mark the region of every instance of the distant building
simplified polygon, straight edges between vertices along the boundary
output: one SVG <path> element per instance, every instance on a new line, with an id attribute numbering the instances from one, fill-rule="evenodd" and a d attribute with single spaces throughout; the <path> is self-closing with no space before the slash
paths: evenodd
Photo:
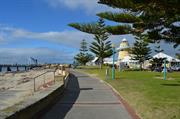
<path id="1" fill-rule="evenodd" d="M 171 56 L 168 55 L 164 53 L 161 52 L 153 56 L 153 58 L 165 58 L 168 63 L 167 64 L 168 67 L 177 67 L 175 66 L 180 67 L 180 60 Z"/>
<path id="2" fill-rule="evenodd" d="M 105 58 L 104 60 L 104 64 L 113 64 L 113 62 L 112 58 Z M 114 63 L 117 64 L 117 63 L 116 59 Z"/>
<path id="3" fill-rule="evenodd" d="M 140 68 L 140 64 L 139 64 L 138 60 L 133 60 L 133 55 L 129 53 L 129 51 L 131 48 L 131 47 L 128 42 L 128 40 L 124 38 L 120 43 L 119 47 L 117 48 L 116 49 L 118 56 L 116 60 L 115 58 L 115 63 L 118 67 L 119 65 L 119 69 L 125 69 L 127 68 L 138 69 Z M 172 67 L 177 66 L 175 67 L 180 67 L 180 60 L 170 56 L 166 54 L 161 52 L 162 53 L 159 53 L 153 56 L 153 58 L 166 58 L 168 62 L 168 64 L 167 62 L 168 67 Z M 149 69 L 149 68 L 152 64 L 150 63 L 152 59 L 148 60 L 146 60 L 143 65 L 144 70 L 145 69 Z M 104 64 L 113 64 L 112 57 L 108 57 L 110 58 L 105 58 L 104 60 Z M 91 63 L 91 65 L 98 65 L 98 58 L 96 57 Z"/>
<path id="4" fill-rule="evenodd" d="M 117 66 L 118 64 L 119 68 L 125 69 L 123 68 L 139 68 L 139 66 L 138 61 L 132 59 L 132 56 L 129 52 L 130 48 L 131 48 L 129 44 L 127 39 L 124 38 L 121 42 L 119 48 L 117 48 L 118 52 L 118 57 Z"/>
<path id="5" fill-rule="evenodd" d="M 115 64 L 118 65 L 119 65 L 120 61 L 121 63 L 122 61 L 123 60 L 128 57 L 129 57 L 129 52 L 128 51 L 130 47 L 129 48 L 129 44 L 128 41 L 124 38 L 121 43 L 120 42 L 119 48 L 116 49 L 117 52 L 118 50 L 118 57 L 115 61 Z M 104 61 L 105 64 L 113 64 L 112 58 L 105 58 Z"/>
<path id="6" fill-rule="evenodd" d="M 95 66 L 95 65 L 99 65 L 99 59 L 100 58 L 96 57 L 91 61 L 86 64 L 86 65 Z"/>
<path id="7" fill-rule="evenodd" d="M 124 59 L 125 57 L 130 56 L 128 51 L 130 47 L 128 41 L 124 38 L 120 44 L 119 49 L 118 61 L 120 61 Z"/>
<path id="8" fill-rule="evenodd" d="M 121 68 L 123 69 L 126 68 L 133 68 L 140 67 L 137 65 L 139 65 L 137 61 L 132 59 L 132 57 L 131 57 L 132 55 L 130 55 L 129 51 L 131 47 L 130 46 L 127 39 L 124 38 L 120 43 L 119 47 L 117 48 L 116 49 L 118 56 L 119 57 L 115 60 L 115 64 Z M 112 64 L 112 58 L 105 58 L 104 61 L 105 64 Z"/>

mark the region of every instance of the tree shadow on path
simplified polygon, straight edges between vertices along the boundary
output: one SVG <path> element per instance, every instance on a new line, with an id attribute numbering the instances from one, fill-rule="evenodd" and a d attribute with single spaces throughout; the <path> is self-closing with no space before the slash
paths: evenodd
<path id="1" fill-rule="evenodd" d="M 43 114 L 45 115 L 40 118 L 42 119 L 64 119 L 66 115 L 71 109 L 75 103 L 77 99 L 79 96 L 80 90 L 79 86 L 78 77 L 74 76 L 76 75 L 70 74 L 70 79 L 69 79 L 67 87 L 64 93 L 63 97 L 59 97 L 58 102 L 50 109 L 49 110 L 46 114 Z"/>

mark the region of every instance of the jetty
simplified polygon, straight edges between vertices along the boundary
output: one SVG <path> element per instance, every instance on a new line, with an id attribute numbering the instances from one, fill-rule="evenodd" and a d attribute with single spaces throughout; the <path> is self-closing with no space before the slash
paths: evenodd
<path id="1" fill-rule="evenodd" d="M 16 69 L 16 71 L 19 71 L 19 68 L 24 68 L 25 71 L 33 68 L 36 68 L 44 66 L 45 65 L 37 64 L 38 65 L 32 64 L 31 65 L 25 64 L 0 64 L 0 73 L 2 70 L 2 68 L 7 69 L 6 71 L 9 72 L 7 71 L 11 71 L 11 68 Z"/>

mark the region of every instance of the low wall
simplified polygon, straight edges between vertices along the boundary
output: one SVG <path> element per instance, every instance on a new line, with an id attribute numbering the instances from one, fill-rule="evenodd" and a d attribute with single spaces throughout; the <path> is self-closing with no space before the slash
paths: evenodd
<path id="1" fill-rule="evenodd" d="M 35 103 L 19 111 L 18 111 L 15 113 L 6 118 L 7 119 L 37 119 L 44 113 L 52 106 L 58 101 L 58 97 L 61 97 L 63 94 L 65 88 L 66 88 L 69 78 L 70 74 L 69 74 L 65 77 L 64 82 L 64 84 L 55 90 L 47 96 L 41 99 Z"/>
<path id="2" fill-rule="evenodd" d="M 70 74 L 68 72 L 67 74 L 64 78 L 63 83 L 64 81 L 64 87 L 66 88 L 68 84 L 68 82 L 70 78 Z"/>

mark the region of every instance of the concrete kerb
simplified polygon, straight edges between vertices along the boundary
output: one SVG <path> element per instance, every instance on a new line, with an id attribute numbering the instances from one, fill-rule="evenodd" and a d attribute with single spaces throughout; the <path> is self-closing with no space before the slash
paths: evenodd
<path id="1" fill-rule="evenodd" d="M 84 73 L 91 77 L 100 81 L 102 81 L 102 83 L 103 83 L 110 87 L 113 92 L 114 93 L 117 98 L 118 96 L 118 98 L 123 104 L 123 105 L 128 112 L 131 116 L 133 119 L 141 119 L 141 117 L 136 113 L 134 109 L 132 109 L 132 108 L 127 102 L 124 98 L 125 97 L 121 96 L 119 92 L 113 87 L 108 83 L 103 80 L 102 80 L 97 77 L 91 75 L 87 73 L 82 71 L 76 70 L 77 72 Z"/>
<path id="2" fill-rule="evenodd" d="M 126 109 L 129 113 L 133 119 L 141 119 L 139 115 L 135 112 L 127 102 L 120 94 L 119 92 L 108 83 L 102 80 L 101 79 L 102 82 L 109 86 L 115 95 L 115 96 L 119 98 L 119 99 L 123 104 Z"/>
<path id="3" fill-rule="evenodd" d="M 33 104 L 31 104 L 28 106 L 21 109 L 13 114 L 10 115 L 3 118 L 4 119 L 38 119 L 38 117 L 39 117 L 55 104 L 58 100 L 57 101 L 58 97 L 64 96 L 63 95 L 63 93 L 68 83 L 70 74 L 68 72 L 64 79 L 64 84 L 60 86 L 60 87 L 56 89 L 48 95 L 45 97 L 41 99 Z"/>

